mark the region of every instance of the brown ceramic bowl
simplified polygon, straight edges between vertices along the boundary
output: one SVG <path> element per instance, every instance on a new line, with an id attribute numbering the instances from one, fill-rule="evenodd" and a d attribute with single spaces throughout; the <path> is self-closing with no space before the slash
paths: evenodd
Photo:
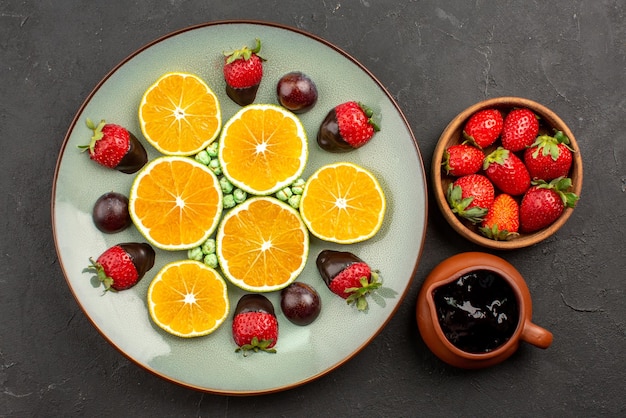
<path id="1" fill-rule="evenodd" d="M 551 332 L 533 323 L 532 318 L 532 306 L 531 295 L 524 279 L 514 266 L 503 259 L 491 254 L 480 252 L 467 252 L 455 255 L 443 261 L 430 272 L 420 290 L 416 307 L 416 319 L 420 333 L 424 341 L 431 351 L 444 362 L 456 367 L 470 369 L 477 369 L 495 365 L 507 359 L 517 350 L 522 341 L 543 349 L 547 348 L 552 344 L 553 336 Z M 463 275 L 480 270 L 487 270 L 499 276 L 508 284 L 515 295 L 519 316 L 518 322 L 514 332 L 506 342 L 492 350 L 482 353 L 474 353 L 463 351 L 451 343 L 447 338 L 439 323 L 439 317 L 434 295 L 438 288 L 456 281 Z"/>
<path id="2" fill-rule="evenodd" d="M 433 155 L 431 174 L 431 178 L 435 200 L 444 217 L 456 232 L 470 241 L 488 248 L 500 250 L 518 249 L 536 244 L 549 237 L 564 225 L 573 212 L 573 208 L 566 208 L 563 213 L 552 225 L 536 232 L 529 234 L 520 233 L 519 236 L 508 241 L 497 241 L 485 237 L 478 231 L 478 227 L 470 222 L 457 217 L 450 208 L 446 199 L 446 191 L 449 185 L 455 178 L 446 174 L 442 167 L 442 163 L 445 151 L 449 146 L 462 143 L 464 139 L 462 134 L 465 123 L 471 115 L 478 111 L 489 108 L 494 108 L 500 110 L 504 116 L 514 108 L 524 107 L 530 109 L 539 117 L 540 127 L 539 134 L 554 134 L 555 130 L 560 130 L 570 139 L 570 146 L 574 151 L 572 165 L 569 176 L 573 182 L 571 191 L 580 196 L 582 188 L 583 168 L 579 147 L 573 134 L 566 124 L 552 111 L 544 106 L 531 100 L 515 97 L 501 97 L 483 101 L 469 107 L 463 111 L 452 120 L 442 133 Z M 484 150 L 487 155 L 492 148 Z M 500 142 L 497 141 L 493 148 Z"/>

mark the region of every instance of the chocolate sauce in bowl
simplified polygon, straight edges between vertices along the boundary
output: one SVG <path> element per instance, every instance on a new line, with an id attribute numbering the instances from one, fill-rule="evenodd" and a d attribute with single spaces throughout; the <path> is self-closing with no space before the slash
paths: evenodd
<path id="1" fill-rule="evenodd" d="M 477 354 L 490 352 L 505 344 L 515 332 L 519 322 L 519 309 L 515 293 L 509 283 L 497 273 L 489 270 L 475 270 L 463 275 L 456 280 L 435 289 L 433 293 L 439 324 L 446 338 L 456 347 L 466 352 Z"/>

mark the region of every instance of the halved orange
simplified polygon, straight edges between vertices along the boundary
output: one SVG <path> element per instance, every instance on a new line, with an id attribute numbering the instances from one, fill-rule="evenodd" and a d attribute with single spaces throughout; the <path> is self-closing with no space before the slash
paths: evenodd
<path id="1" fill-rule="evenodd" d="M 171 72 L 163 75 L 147 89 L 142 98 L 139 108 L 139 119 L 142 132 L 147 141 L 163 154 L 188 156 L 196 153 L 205 148 L 216 139 L 220 131 L 222 122 L 220 105 L 217 97 L 208 85 L 196 75 L 178 72 Z"/>
<path id="2" fill-rule="evenodd" d="M 160 270 L 150 284 L 147 295 L 148 307 L 151 318 L 159 327 L 172 334 L 186 338 L 206 335 L 217 329 L 226 320 L 230 308 L 226 282 L 217 271 L 197 261 L 191 260 L 182 260 L 167 264 Z"/>
<path id="3" fill-rule="evenodd" d="M 282 289 L 294 281 L 302 271 L 306 263 L 309 246 L 309 237 L 308 232 L 297 211 L 288 205 L 272 197 L 255 197 L 247 200 L 233 209 L 225 215 L 218 229 L 216 240 L 217 255 L 223 274 L 235 285 L 252 292 L 267 292 Z"/>
<path id="4" fill-rule="evenodd" d="M 223 210 L 222 191 L 216 176 L 209 168 L 189 157 L 165 156 L 154 159 L 139 171 L 131 187 L 129 198 L 129 211 L 134 224 L 147 240 L 159 248 L 167 250 L 183 250 L 196 247 L 208 239 L 217 226 Z"/>
<path id="5" fill-rule="evenodd" d="M 322 240 L 345 244 L 354 243 L 364 241 L 374 236 L 378 231 L 383 223 L 386 207 L 386 200 L 382 189 L 376 177 L 369 171 L 355 164 L 347 162 L 339 162 L 323 166 L 308 179 L 301 198 L 299 209 L 304 222 L 311 233 Z"/>
<path id="6" fill-rule="evenodd" d="M 303 171 L 308 157 L 307 135 L 303 126 L 297 116 L 281 107 L 268 104 L 253 104 L 242 108 L 224 125 L 219 142 L 219 160 L 224 174 L 234 185 L 251 194 L 258 195 L 269 195 L 287 186 L 296 180 Z"/>

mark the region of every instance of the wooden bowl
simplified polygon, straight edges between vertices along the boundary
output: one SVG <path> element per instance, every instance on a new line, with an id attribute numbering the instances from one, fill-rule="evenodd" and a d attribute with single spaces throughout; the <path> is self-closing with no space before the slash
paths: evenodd
<path id="1" fill-rule="evenodd" d="M 552 111 L 544 106 L 531 100 L 517 97 L 499 97 L 480 102 L 469 107 L 456 116 L 448 125 L 441 135 L 433 155 L 431 173 L 431 178 L 435 200 L 444 217 L 454 230 L 467 239 L 472 242 L 491 249 L 504 250 L 516 249 L 531 246 L 540 242 L 552 235 L 563 226 L 573 212 L 573 208 L 566 208 L 560 217 L 551 225 L 541 230 L 528 234 L 520 233 L 518 237 L 505 241 L 492 240 L 482 235 L 479 231 L 477 225 L 456 216 L 450 208 L 446 199 L 446 191 L 455 178 L 446 174 L 442 167 L 442 163 L 445 151 L 449 146 L 462 143 L 464 139 L 462 133 L 466 122 L 472 114 L 483 109 L 492 108 L 500 110 L 504 116 L 514 108 L 527 108 L 533 111 L 539 118 L 539 134 L 548 134 L 553 135 L 555 131 L 561 130 L 570 140 L 570 146 L 574 151 L 572 164 L 569 176 L 572 181 L 571 191 L 580 196 L 582 188 L 583 168 L 580 150 L 573 134 L 566 124 Z M 495 147 L 485 149 L 485 155 L 491 152 Z"/>

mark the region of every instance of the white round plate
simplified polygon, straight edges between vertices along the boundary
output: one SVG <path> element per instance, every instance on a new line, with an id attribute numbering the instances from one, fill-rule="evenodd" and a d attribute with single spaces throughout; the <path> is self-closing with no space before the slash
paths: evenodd
<path id="1" fill-rule="evenodd" d="M 93 90 L 72 121 L 58 158 L 52 198 L 53 229 L 58 256 L 68 284 L 78 303 L 95 327 L 112 345 L 143 368 L 167 380 L 202 391 L 224 394 L 256 394 L 274 392 L 298 386 L 330 372 L 357 354 L 380 332 L 401 304 L 413 280 L 424 244 L 427 213 L 427 193 L 423 165 L 417 143 L 405 118 L 392 97 L 368 70 L 343 51 L 320 38 L 296 29 L 270 23 L 250 21 L 221 21 L 187 28 L 165 36 L 143 47 L 115 67 Z M 103 168 L 92 161 L 76 147 L 88 143 L 91 135 L 85 124 L 86 117 L 96 121 L 102 119 L 125 126 L 141 140 L 152 159 L 160 154 L 142 138 L 138 120 L 138 105 L 145 90 L 165 72 L 174 71 L 195 73 L 205 80 L 220 98 L 224 122 L 240 108 L 226 96 L 222 74 L 223 52 L 254 43 L 255 38 L 261 38 L 265 72 L 255 103 L 277 103 L 276 83 L 283 74 L 296 70 L 307 73 L 317 85 L 320 99 L 312 110 L 300 116 L 309 137 L 309 160 L 303 175 L 305 179 L 323 164 L 347 160 L 368 168 L 379 180 L 387 198 L 387 210 L 383 227 L 373 238 L 362 243 L 345 246 L 323 242 L 312 237 L 309 259 L 299 279 L 314 286 L 322 298 L 322 312 L 315 322 L 304 327 L 291 324 L 280 311 L 280 291 L 268 294 L 276 309 L 280 330 L 276 354 L 256 353 L 246 357 L 236 352 L 231 333 L 231 318 L 213 334 L 195 339 L 183 339 L 168 334 L 153 324 L 147 311 L 146 292 L 151 280 L 165 263 L 187 257 L 187 253 L 157 250 L 156 264 L 134 288 L 125 291 L 103 293 L 103 287 L 94 287 L 91 274 L 83 272 L 91 257 L 96 258 L 109 247 L 121 242 L 146 241 L 134 227 L 113 235 L 101 234 L 92 223 L 91 212 L 96 199 L 105 192 L 116 191 L 128 195 L 134 176 Z M 315 265 L 317 254 L 324 249 L 340 249 L 353 252 L 381 273 L 384 286 L 397 294 L 380 304 L 370 299 L 370 309 L 363 313 L 330 292 L 321 279 Z M 326 114 L 336 105 L 350 100 L 363 102 L 380 114 L 381 131 L 364 147 L 345 154 L 332 154 L 320 149 L 316 142 L 317 131 Z M 243 291 L 228 285 L 232 311 Z"/>

